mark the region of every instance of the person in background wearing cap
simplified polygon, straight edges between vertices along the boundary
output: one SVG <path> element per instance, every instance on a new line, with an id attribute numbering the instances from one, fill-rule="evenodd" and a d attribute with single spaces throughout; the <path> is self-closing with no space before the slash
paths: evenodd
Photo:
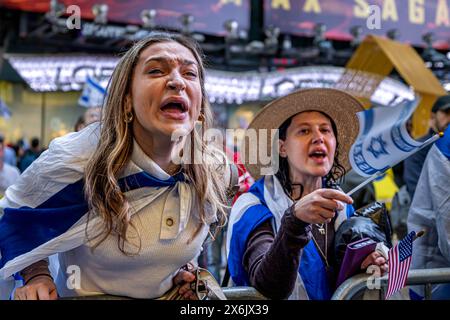
<path id="1" fill-rule="evenodd" d="M 450 172 L 450 126 L 444 131 L 444 136 L 435 142 L 431 148 L 426 158 L 417 186 L 415 195 L 412 202 L 407 221 L 409 231 L 425 230 L 424 236 L 414 241 L 411 269 L 450 268 L 450 194 L 449 190 Z M 433 285 L 432 290 L 432 299 L 450 299 L 450 283 Z M 411 299 L 422 299 L 424 294 L 423 286 L 417 286 L 410 291 Z"/>
<path id="2" fill-rule="evenodd" d="M 4 155 L 5 145 L 3 136 L 0 135 L 0 198 L 2 198 L 4 194 L 6 189 L 11 185 L 15 183 L 18 178 L 19 178 L 20 174 L 19 170 L 15 167 L 8 164 L 4 162 Z"/>
<path id="3" fill-rule="evenodd" d="M 330 299 L 335 287 L 338 267 L 334 257 L 334 236 L 339 225 L 353 214 L 352 199 L 343 193 L 336 184 L 350 166 L 348 160 L 348 152 L 358 133 L 358 121 L 356 113 L 364 109 L 362 105 L 350 95 L 334 89 L 310 89 L 296 92 L 276 100 L 259 112 L 247 130 L 257 130 L 257 136 L 264 129 L 279 129 L 279 140 L 278 151 L 279 169 L 274 168 L 274 175 L 261 176 L 261 163 L 251 163 L 249 155 L 261 151 L 250 149 L 260 143 L 243 144 L 243 161 L 252 176 L 258 179 L 248 192 L 239 197 L 231 211 L 227 236 L 227 250 L 229 271 L 235 285 L 255 287 L 260 293 L 272 299 L 300 299 L 323 300 Z M 380 265 L 382 272 L 387 270 L 386 260 L 377 252 L 373 252 L 361 263 L 362 270 L 372 264 Z M 273 157 L 274 150 L 269 142 L 268 153 Z"/>
<path id="4" fill-rule="evenodd" d="M 404 170 L 403 177 L 406 184 L 407 190 L 410 196 L 410 199 L 413 199 L 417 183 L 422 170 L 422 168 L 428 153 L 432 145 L 430 145 L 415 153 L 404 161 Z M 418 139 L 420 141 L 424 141 L 428 139 L 436 133 L 440 132 L 444 132 L 450 122 L 450 95 L 439 97 L 433 106 L 430 121 L 430 130 L 426 135 Z"/>

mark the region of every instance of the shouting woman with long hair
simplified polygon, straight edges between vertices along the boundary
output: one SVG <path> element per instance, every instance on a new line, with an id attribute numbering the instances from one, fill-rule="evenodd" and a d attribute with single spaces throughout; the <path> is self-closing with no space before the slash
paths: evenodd
<path id="1" fill-rule="evenodd" d="M 15 299 L 53 299 L 59 296 L 107 294 L 140 298 L 158 298 L 175 284 L 181 284 L 179 293 L 186 298 L 195 298 L 188 282 L 194 281 L 194 275 L 181 267 L 195 262 L 212 223 L 223 225 L 226 220 L 226 184 L 224 178 L 227 172 L 221 152 L 204 142 L 200 132 L 194 128 L 198 122 L 207 130 L 212 118 L 205 91 L 205 76 L 201 53 L 195 43 L 182 36 L 164 33 L 157 33 L 137 43 L 123 55 L 115 69 L 109 84 L 100 122 L 94 123 L 80 131 L 54 140 L 47 151 L 25 172 L 17 183 L 8 189 L 0 204 L 0 247 L 1 253 L 0 276 L 11 279 L 12 275 L 23 279 L 25 286 L 15 289 Z M 181 154 L 185 160 L 187 144 L 200 149 L 207 162 L 173 161 Z M 49 270 L 47 258 L 58 252 L 59 272 L 53 275 Z"/>

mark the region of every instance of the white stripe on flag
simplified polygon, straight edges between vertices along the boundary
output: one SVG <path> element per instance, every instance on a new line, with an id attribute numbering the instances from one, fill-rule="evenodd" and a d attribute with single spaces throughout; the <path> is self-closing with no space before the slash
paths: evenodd
<path id="1" fill-rule="evenodd" d="M 391 269 L 390 271 L 388 283 L 388 291 L 386 295 L 386 299 L 387 299 L 398 290 L 404 287 L 405 285 L 408 274 L 411 261 L 411 257 L 409 257 L 402 262 L 400 262 L 398 257 L 399 253 L 398 246 L 389 252 L 389 260 L 392 261 Z"/>

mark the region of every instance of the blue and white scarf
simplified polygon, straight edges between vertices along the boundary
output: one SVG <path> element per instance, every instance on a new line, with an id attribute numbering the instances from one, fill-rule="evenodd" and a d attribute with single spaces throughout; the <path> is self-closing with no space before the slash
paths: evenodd
<path id="1" fill-rule="evenodd" d="M 102 221 L 99 216 L 92 215 L 87 225 L 88 206 L 83 193 L 83 174 L 87 161 L 97 147 L 99 136 L 99 124 L 95 123 L 81 131 L 53 140 L 48 150 L 41 155 L 22 175 L 17 182 L 7 190 L 4 198 L 0 200 L 0 287 L 3 279 L 13 280 L 11 276 L 38 261 L 57 253 L 68 251 L 86 243 L 86 225 L 88 234 L 101 227 Z M 124 169 L 119 179 L 119 184 L 129 203 L 133 214 L 150 204 L 165 192 L 169 192 L 163 215 L 179 215 L 176 220 L 180 224 L 170 232 L 161 228 L 160 239 L 174 239 L 186 227 L 192 207 L 193 190 L 183 172 L 171 177 L 165 173 L 154 163 L 147 163 L 145 170 L 137 163 L 131 160 Z M 133 152 L 143 152 L 135 141 Z"/>
<path id="2" fill-rule="evenodd" d="M 269 175 L 260 179 L 250 188 L 249 192 L 240 196 L 232 208 L 227 235 L 227 247 L 228 267 L 234 284 L 240 286 L 250 286 L 248 276 L 243 266 L 243 257 L 246 247 L 247 240 L 252 231 L 264 222 L 270 219 L 275 233 L 279 229 L 282 217 L 285 212 L 294 202 L 283 191 L 281 184 L 275 176 Z M 290 299 L 302 299 L 323 300 L 330 299 L 332 292 L 326 274 L 325 265 L 313 242 L 309 241 L 301 253 L 299 271 L 296 285 Z M 334 225 L 335 231 L 342 222 L 352 215 L 354 211 L 353 207 L 349 205 L 339 212 Z"/>

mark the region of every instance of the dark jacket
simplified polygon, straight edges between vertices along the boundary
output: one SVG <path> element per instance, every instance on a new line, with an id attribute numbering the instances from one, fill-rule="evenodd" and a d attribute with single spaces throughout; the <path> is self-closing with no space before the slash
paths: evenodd
<path id="1" fill-rule="evenodd" d="M 41 152 L 32 151 L 34 150 L 28 149 L 23 156 L 19 161 L 19 163 L 18 165 L 21 172 L 24 172 L 31 164 L 33 162 L 39 157 L 40 153 Z"/>
<path id="2" fill-rule="evenodd" d="M 431 144 L 418 151 L 409 157 L 404 161 L 404 168 L 403 177 L 409 194 L 412 200 L 414 195 L 415 191 L 422 169 L 424 163 L 428 153 L 430 149 L 433 144 Z M 418 141 L 424 141 L 428 139 L 434 135 L 434 133 L 431 129 L 426 135 L 418 139 Z"/>

